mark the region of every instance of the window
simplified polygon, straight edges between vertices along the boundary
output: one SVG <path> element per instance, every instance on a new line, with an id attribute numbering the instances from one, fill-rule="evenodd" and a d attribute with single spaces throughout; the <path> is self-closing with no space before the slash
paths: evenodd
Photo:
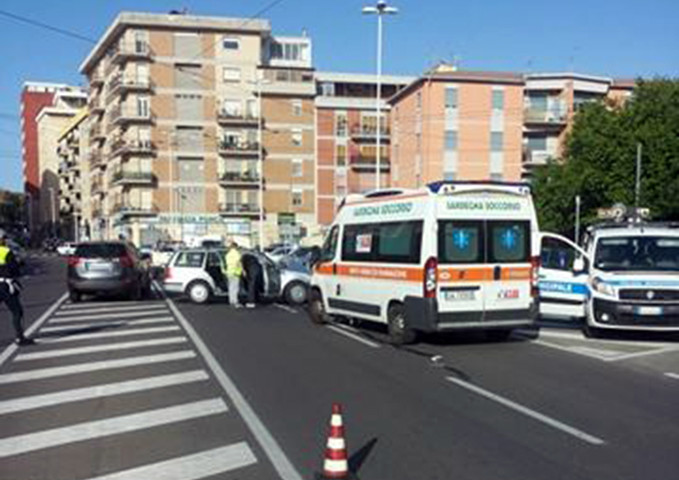
<path id="1" fill-rule="evenodd" d="M 292 107 L 292 115 L 295 116 L 301 116 L 302 114 L 302 100 L 298 100 L 296 99 L 291 101 Z"/>
<path id="2" fill-rule="evenodd" d="M 301 159 L 293 159 L 292 162 L 292 177 L 302 177 L 303 175 L 303 160 Z"/>
<path id="3" fill-rule="evenodd" d="M 291 137 L 292 145 L 297 146 L 302 146 L 303 138 L 302 130 L 297 128 L 291 130 Z"/>
<path id="4" fill-rule="evenodd" d="M 453 221 L 445 220 L 439 222 L 438 257 L 440 263 L 484 263 L 483 221 Z"/>
<path id="5" fill-rule="evenodd" d="M 445 134 L 445 149 L 448 150 L 456 150 L 458 147 L 458 132 L 456 131 L 446 131 Z"/>
<path id="6" fill-rule="evenodd" d="M 222 260 L 224 255 L 216 252 L 209 252 L 208 255 L 206 267 L 216 267 L 220 268 L 224 265 L 223 264 Z M 221 242 L 217 242 L 219 243 L 218 247 L 221 246 Z"/>
<path id="7" fill-rule="evenodd" d="M 342 260 L 357 261 L 393 263 L 419 263 L 421 250 L 422 221 L 411 221 L 409 222 L 396 222 L 375 224 L 353 225 L 345 226 L 342 244 Z"/>
<path id="8" fill-rule="evenodd" d="M 504 140 L 502 132 L 491 132 L 491 151 L 494 152 L 502 152 L 503 150 L 503 140 Z"/>
<path id="9" fill-rule="evenodd" d="M 226 99 L 222 101 L 222 109 L 221 113 L 228 116 L 233 117 L 237 117 L 241 115 L 241 107 L 242 105 L 240 100 L 230 100 Z"/>
<path id="10" fill-rule="evenodd" d="M 528 149 L 532 151 L 547 151 L 547 137 L 540 136 L 538 137 L 528 137 L 527 142 Z"/>
<path id="11" fill-rule="evenodd" d="M 502 90 L 493 90 L 492 93 L 492 106 L 493 110 L 503 110 L 504 108 L 504 91 Z"/>
<path id="12" fill-rule="evenodd" d="M 222 46 L 224 50 L 230 50 L 232 51 L 239 50 L 240 46 L 240 40 L 237 38 L 229 37 L 225 37 L 222 41 Z"/>
<path id="13" fill-rule="evenodd" d="M 241 70 L 236 67 L 222 67 L 222 76 L 223 82 L 240 82 L 241 78 Z"/>
<path id="14" fill-rule="evenodd" d="M 445 92 L 445 109 L 454 109 L 458 108 L 458 89 L 455 87 L 446 87 Z"/>
<path id="15" fill-rule="evenodd" d="M 322 96 L 334 96 L 335 94 L 335 84 L 331 82 L 324 82 L 320 84 L 320 92 Z"/>
<path id="16" fill-rule="evenodd" d="M 489 221 L 488 226 L 489 248 L 488 263 L 495 263 L 520 262 L 526 262 L 530 260 L 530 249 L 529 222 L 525 221 L 517 221 L 511 222 Z"/>
<path id="17" fill-rule="evenodd" d="M 346 166 L 347 147 L 345 144 L 337 144 L 336 147 L 336 166 Z"/>
<path id="18" fill-rule="evenodd" d="M 348 133 L 348 127 L 347 116 L 345 112 L 336 113 L 336 130 L 335 135 L 338 137 L 346 137 Z"/>
<path id="19" fill-rule="evenodd" d="M 150 99 L 147 97 L 137 97 L 137 103 L 136 101 L 137 111 L 137 115 L 140 117 L 150 117 Z"/>
<path id="20" fill-rule="evenodd" d="M 203 85 L 202 84 L 201 67 L 196 65 L 183 65 L 177 64 L 174 69 L 175 75 L 175 86 L 178 88 L 197 89 L 201 89 Z"/>
<path id="21" fill-rule="evenodd" d="M 303 202 L 303 192 L 300 190 L 292 190 L 292 205 L 295 206 L 302 206 Z"/>
<path id="22" fill-rule="evenodd" d="M 176 267 L 183 267 L 202 268 L 203 262 L 205 257 L 205 253 L 201 252 L 180 252 L 174 265 Z"/>
<path id="23" fill-rule="evenodd" d="M 339 228 L 336 224 L 335 226 L 333 226 L 328 235 L 327 235 L 323 244 L 319 261 L 324 262 L 332 261 L 334 259 L 337 248 L 339 233 Z"/>
<path id="24" fill-rule="evenodd" d="M 542 111 L 547 111 L 548 97 L 546 93 L 539 93 L 529 93 L 528 96 L 530 108 L 533 110 Z"/>

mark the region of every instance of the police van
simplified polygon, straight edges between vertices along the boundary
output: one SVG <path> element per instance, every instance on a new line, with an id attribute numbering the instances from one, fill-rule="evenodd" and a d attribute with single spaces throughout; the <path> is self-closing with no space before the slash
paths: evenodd
<path id="1" fill-rule="evenodd" d="M 605 330 L 646 330 L 679 331 L 679 224 L 626 221 L 606 222 L 589 227 L 584 237 L 582 249 L 573 250 L 567 245 L 552 244 L 552 248 L 544 246 L 539 283 L 539 291 L 542 316 L 552 318 L 574 317 L 584 319 L 585 333 L 589 336 L 596 336 Z"/>
<path id="2" fill-rule="evenodd" d="M 538 313 L 536 294 L 540 238 L 535 211 L 529 187 L 519 183 L 485 182 L 437 182 L 416 190 L 382 190 L 363 195 L 350 195 L 344 201 L 326 238 L 319 262 L 314 266 L 308 311 L 313 322 L 323 323 L 335 316 L 350 317 L 387 324 L 390 340 L 397 344 L 413 342 L 417 332 L 439 332 L 483 328 L 491 338 L 505 339 L 513 329 L 533 325 Z"/>

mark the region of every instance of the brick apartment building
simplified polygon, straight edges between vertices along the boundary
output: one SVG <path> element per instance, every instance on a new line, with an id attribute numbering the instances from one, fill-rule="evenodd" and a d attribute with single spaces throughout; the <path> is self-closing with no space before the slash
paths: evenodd
<path id="1" fill-rule="evenodd" d="M 188 239 L 207 234 L 236 237 L 249 245 L 257 242 L 259 216 L 264 217 L 265 244 L 275 240 L 291 221 L 291 214 L 299 214 L 299 220 L 313 228 L 313 116 L 312 101 L 314 90 L 310 39 L 303 37 L 273 37 L 268 20 L 137 13 L 120 13 L 79 68 L 88 78 L 90 86 L 90 153 L 93 237 L 97 238 L 126 236 L 143 245 L 167 237 Z"/>

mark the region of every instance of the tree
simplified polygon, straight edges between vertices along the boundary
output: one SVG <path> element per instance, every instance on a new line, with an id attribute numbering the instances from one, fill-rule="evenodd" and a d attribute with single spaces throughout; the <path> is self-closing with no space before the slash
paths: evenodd
<path id="1" fill-rule="evenodd" d="M 581 196 L 582 225 L 596 222 L 596 209 L 622 203 L 630 206 L 634 205 L 634 192 L 637 144 L 641 143 L 643 149 L 640 206 L 650 208 L 652 217 L 659 220 L 679 220 L 679 80 L 658 79 L 650 81 L 639 81 L 631 99 L 621 106 L 597 102 L 585 105 L 576 113 L 572 129 L 567 138 L 563 158 L 552 162 L 536 171 L 533 187 L 541 228 L 568 234 L 572 233 L 574 226 L 574 201 L 576 194 Z"/>

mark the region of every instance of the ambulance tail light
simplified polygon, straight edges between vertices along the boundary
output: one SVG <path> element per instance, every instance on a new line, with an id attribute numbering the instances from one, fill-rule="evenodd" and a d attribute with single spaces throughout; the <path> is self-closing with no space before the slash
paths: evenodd
<path id="1" fill-rule="evenodd" d="M 426 298 L 436 298 L 437 278 L 437 271 L 438 263 L 436 257 L 431 257 L 425 262 L 424 271 L 423 296 Z"/>
<path id="2" fill-rule="evenodd" d="M 539 295 L 538 284 L 539 278 L 540 258 L 539 256 L 532 256 L 531 259 L 531 296 L 535 298 Z"/>

